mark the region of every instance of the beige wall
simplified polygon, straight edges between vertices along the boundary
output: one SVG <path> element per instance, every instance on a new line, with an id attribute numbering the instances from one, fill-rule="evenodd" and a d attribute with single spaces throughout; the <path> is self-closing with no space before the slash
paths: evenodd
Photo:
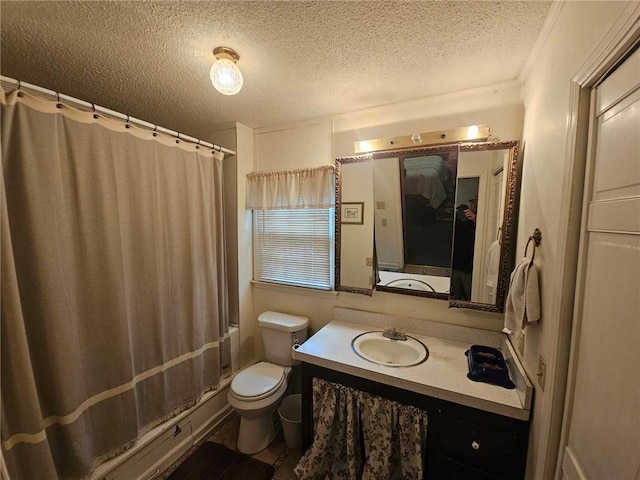
<path id="1" fill-rule="evenodd" d="M 577 169 L 567 159 L 572 137 L 568 129 L 572 104 L 571 81 L 619 18 L 633 2 L 570 2 L 552 7 L 553 22 L 523 81 L 523 92 L 515 82 L 345 115 L 319 122 L 317 142 L 321 149 L 299 158 L 301 167 L 332 163 L 335 157 L 353 155 L 353 141 L 437 130 L 472 124 L 490 124 L 493 135 L 506 140 L 524 139 L 524 165 L 518 238 L 518 256 L 523 255 L 527 238 L 536 226 L 543 231 L 543 243 L 536 253 L 542 292 L 542 320 L 539 326 L 527 329 L 523 359 L 529 378 L 536 384 L 538 359 L 541 355 L 548 363 L 545 390 L 536 385 L 527 478 L 544 480 L 552 478 L 556 461 L 566 375 L 566 363 L 568 352 L 567 330 L 571 323 L 571 312 L 567 313 L 561 293 L 566 281 L 566 260 L 577 246 L 568 233 L 572 227 L 569 210 L 576 195 L 569 187 Z M 316 331 L 329 321 L 334 306 L 415 317 L 497 331 L 502 329 L 502 315 L 448 308 L 448 302 L 379 292 L 370 297 L 345 293 L 301 292 L 294 288 L 253 287 L 253 311 L 278 310 L 310 317 L 312 330 Z M 293 168 L 297 163 L 290 157 L 280 164 L 275 157 L 264 158 L 259 155 L 257 169 Z M 326 124 L 331 126 L 332 135 L 326 135 Z M 270 133 L 265 129 L 256 135 Z"/>
<path id="2" fill-rule="evenodd" d="M 252 363 L 261 352 L 261 346 L 256 340 L 256 324 L 250 283 L 253 277 L 252 220 L 251 212 L 245 209 L 246 174 L 255 170 L 254 155 L 254 131 L 238 122 L 220 128 L 212 132 L 201 132 L 198 137 L 236 151 L 236 156 L 226 156 L 223 165 L 225 197 L 225 208 L 227 263 L 229 287 L 229 303 L 230 321 L 239 325 L 240 337 L 241 366 Z"/>
<path id="3" fill-rule="evenodd" d="M 541 246 L 536 252 L 536 262 L 539 266 L 542 303 L 541 325 L 527 329 L 523 362 L 529 377 L 536 387 L 530 449 L 528 478 L 542 479 L 553 478 L 566 377 L 566 363 L 568 355 L 571 314 L 563 309 L 563 286 L 572 264 L 571 257 L 577 254 L 577 239 L 569 235 L 576 223 L 580 221 L 579 211 L 570 212 L 572 195 L 570 185 L 577 183 L 571 180 L 580 166 L 572 167 L 569 154 L 572 138 L 568 126 L 571 116 L 571 81 L 624 11 L 630 2 L 567 2 L 561 7 L 549 34 L 525 79 L 524 88 L 525 121 L 524 134 L 524 164 L 518 239 L 518 256 L 523 254 L 527 239 L 536 227 L 540 228 L 543 238 Z M 544 392 L 537 381 L 538 362 L 541 355 L 547 363 Z M 572 297 L 572 291 L 564 296 Z"/>
<path id="4" fill-rule="evenodd" d="M 490 124 L 493 135 L 506 140 L 520 140 L 522 133 L 524 109 L 521 100 L 521 88 L 517 83 L 512 82 L 498 85 L 369 110 L 294 126 L 276 127 L 256 131 L 256 170 L 261 171 L 295 168 L 333 164 L 335 158 L 354 155 L 354 141 L 444 129 L 473 124 Z M 253 285 L 253 310 L 256 315 L 267 310 L 275 310 L 309 317 L 314 332 L 330 321 L 334 306 L 386 313 L 391 313 L 497 331 L 501 330 L 503 324 L 502 315 L 448 308 L 448 301 L 385 293 L 374 291 L 372 297 L 342 292 L 318 293 L 283 287 L 263 288 Z M 303 145 L 314 147 L 305 151 Z"/>

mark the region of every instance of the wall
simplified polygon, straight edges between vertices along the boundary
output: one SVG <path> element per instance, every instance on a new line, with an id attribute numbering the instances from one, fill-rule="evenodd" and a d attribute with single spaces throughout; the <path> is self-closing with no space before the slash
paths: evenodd
<path id="1" fill-rule="evenodd" d="M 536 254 L 542 293 L 542 320 L 540 326 L 527 328 L 522 359 L 527 373 L 536 386 L 527 475 L 529 479 L 553 479 L 557 456 L 572 312 L 566 308 L 566 286 L 570 281 L 577 249 L 575 223 L 580 217 L 575 201 L 581 188 L 580 181 L 572 187 L 572 180 L 580 177 L 580 166 L 569 161 L 575 140 L 570 129 L 575 99 L 570 95 L 572 79 L 607 35 L 634 2 L 570 2 L 555 4 L 542 36 L 523 75 L 523 99 L 519 81 L 379 108 L 312 122 L 315 132 L 303 129 L 297 135 L 285 126 L 278 129 L 264 129 L 256 132 L 258 149 L 256 170 L 273 170 L 331 164 L 334 158 L 353 155 L 353 141 L 444 129 L 473 124 L 490 124 L 493 135 L 505 140 L 525 139 L 520 149 L 524 164 L 518 235 L 518 256 L 523 255 L 527 238 L 536 226 L 543 231 L 543 242 Z M 446 302 L 378 292 L 371 297 L 345 293 L 304 291 L 300 289 L 253 285 L 253 311 L 278 310 L 310 317 L 312 330 L 317 330 L 330 320 L 334 306 L 414 317 L 500 331 L 503 316 L 449 308 Z M 286 152 L 290 145 L 303 146 L 311 132 L 315 149 L 309 150 L 296 149 L 298 157 L 286 154 L 280 159 L 273 155 L 262 155 L 261 142 L 272 141 L 269 149 Z M 541 355 L 548 364 L 544 390 L 536 383 L 538 360 Z M 278 139 L 268 135 L 275 130 L 285 130 Z"/>
<path id="2" fill-rule="evenodd" d="M 239 123 L 235 123 L 218 128 L 211 132 L 201 132 L 198 137 L 236 151 L 236 156 L 225 156 L 223 167 L 224 174 L 227 263 L 229 286 L 229 303 L 230 321 L 239 325 L 240 335 L 241 366 L 251 363 L 260 355 L 261 348 L 256 339 L 256 322 L 254 317 L 251 287 L 250 283 L 253 277 L 252 220 L 251 212 L 246 210 L 246 174 L 254 170 L 254 139 L 253 130 Z"/>
<path id="3" fill-rule="evenodd" d="M 256 130 L 256 171 L 279 170 L 333 164 L 335 158 L 354 155 L 354 141 L 445 129 L 474 124 L 490 124 L 493 135 L 506 140 L 520 140 L 522 132 L 524 111 L 521 101 L 521 87 L 516 81 L 503 84 L 362 111 L 333 118 L 307 122 L 298 125 Z M 334 306 L 401 315 L 497 331 L 503 327 L 502 315 L 449 308 L 447 301 L 380 292 L 374 292 L 372 297 L 342 292 L 312 292 L 302 289 L 253 284 L 253 310 L 256 315 L 267 310 L 278 310 L 309 317 L 314 332 L 330 321 Z"/>
<path id="4" fill-rule="evenodd" d="M 568 153 L 573 147 L 573 132 L 568 128 L 573 120 L 571 86 L 572 80 L 588 61 L 591 54 L 605 38 L 621 15 L 629 15 L 625 8 L 634 2 L 566 2 L 554 13 L 557 17 L 524 79 L 524 102 L 525 108 L 524 147 L 525 153 L 518 238 L 518 256 L 523 254 L 527 238 L 536 226 L 541 229 L 543 237 L 541 246 L 536 253 L 536 262 L 539 266 L 542 303 L 542 318 L 539 326 L 527 328 L 524 348 L 523 363 L 529 377 L 536 386 L 530 448 L 528 478 L 544 479 L 553 478 L 556 461 L 566 375 L 571 319 L 571 313 L 564 306 L 573 299 L 562 298 L 566 285 L 571 283 L 570 272 L 575 266 L 577 243 L 573 230 L 580 217 L 579 205 L 575 205 L 573 188 L 582 188 L 573 181 L 579 164 L 572 166 Z M 538 362 L 541 356 L 547 361 L 544 391 L 537 380 Z"/>

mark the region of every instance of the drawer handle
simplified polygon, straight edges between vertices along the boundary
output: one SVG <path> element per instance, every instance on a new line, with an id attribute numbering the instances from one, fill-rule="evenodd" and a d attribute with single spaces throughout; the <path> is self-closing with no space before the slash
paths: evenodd
<path id="1" fill-rule="evenodd" d="M 177 424 L 174 432 L 172 436 L 175 437 L 179 435 L 182 431 L 182 428 L 178 425 Z"/>
<path id="2" fill-rule="evenodd" d="M 480 446 L 480 445 L 477 441 L 473 441 L 471 445 L 474 450 L 479 450 Z"/>

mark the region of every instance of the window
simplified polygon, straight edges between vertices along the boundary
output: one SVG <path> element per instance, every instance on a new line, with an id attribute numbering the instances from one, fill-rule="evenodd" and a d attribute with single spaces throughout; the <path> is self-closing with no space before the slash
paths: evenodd
<path id="1" fill-rule="evenodd" d="M 311 209 L 254 210 L 254 244 L 255 266 L 254 278 L 257 280 L 312 288 L 329 290 L 332 285 L 332 278 L 333 208 L 309 208 Z"/>

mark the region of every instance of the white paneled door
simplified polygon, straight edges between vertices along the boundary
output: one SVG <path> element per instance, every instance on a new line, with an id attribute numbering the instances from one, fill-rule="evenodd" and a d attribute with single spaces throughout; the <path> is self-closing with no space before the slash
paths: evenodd
<path id="1" fill-rule="evenodd" d="M 586 197 L 587 214 L 584 218 L 575 310 L 577 317 L 574 347 L 573 391 L 567 421 L 567 443 L 562 461 L 562 478 L 570 480 L 640 480 L 640 49 L 632 55 L 597 87 L 593 98 L 594 118 L 590 141 L 590 161 L 587 166 Z"/>

